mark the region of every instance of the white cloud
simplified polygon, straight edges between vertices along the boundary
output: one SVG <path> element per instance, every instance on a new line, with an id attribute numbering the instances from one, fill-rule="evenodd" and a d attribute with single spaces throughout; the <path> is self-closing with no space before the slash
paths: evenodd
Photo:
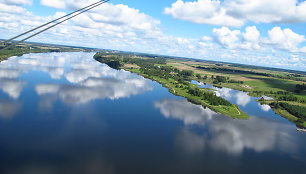
<path id="1" fill-rule="evenodd" d="M 289 39 L 280 44 L 272 43 L 270 37 L 262 38 L 266 33 L 260 33 L 256 26 L 249 26 L 242 30 L 232 29 L 226 27 L 222 27 L 214 29 L 211 35 L 207 35 L 197 39 L 171 36 L 164 34 L 160 26 L 160 21 L 135 9 L 122 4 L 116 5 L 106 3 L 96 9 L 83 14 L 78 17 L 71 20 L 33 38 L 29 41 L 45 42 L 57 44 L 104 48 L 127 51 L 140 52 L 205 59 L 238 63 L 242 63 L 266 65 L 276 65 L 283 68 L 305 69 L 305 61 L 295 62 L 294 66 L 287 65 L 292 53 L 305 55 L 298 55 L 302 61 L 305 56 L 306 49 L 302 47 L 303 43 L 299 37 L 294 36 L 294 32 L 285 32 L 286 29 L 282 29 Z M 53 16 L 43 17 L 34 15 L 22 7 L 14 5 L 0 4 L 0 38 L 7 38 L 21 33 L 19 31 L 25 31 L 65 14 L 62 12 L 55 12 Z M 67 9 L 70 11 L 87 5 L 94 1 L 80 0 L 82 1 L 68 0 L 69 1 L 59 1 L 66 4 L 57 10 Z M 54 79 L 60 78 L 63 74 L 62 70 L 58 69 L 51 74 Z M 22 62 L 26 65 L 34 62 Z M 18 13 L 12 12 L 14 8 Z M 1 5 L 6 5 L 2 9 Z"/>
<path id="2" fill-rule="evenodd" d="M 247 32 L 243 33 L 244 40 L 250 42 L 258 42 L 258 41 L 260 37 L 260 33 L 257 29 L 256 26 L 248 26 L 250 27 L 246 27 L 246 31 Z"/>
<path id="3" fill-rule="evenodd" d="M 268 39 L 266 42 L 269 44 L 273 44 L 279 47 L 279 48 L 287 50 L 293 52 L 298 51 L 298 45 L 306 41 L 305 38 L 305 36 L 297 34 L 290 29 L 288 28 L 282 30 L 280 27 L 275 27 L 268 31 L 268 35 L 269 35 Z"/>
<path id="4" fill-rule="evenodd" d="M 31 5 L 32 4 L 32 0 L 0 0 L 0 3 L 10 5 Z"/>
<path id="5" fill-rule="evenodd" d="M 175 18 L 194 22 L 194 23 L 205 24 L 220 25 L 233 26 L 237 27 L 243 25 L 243 21 L 239 20 L 227 15 L 225 9 L 221 7 L 221 3 L 220 1 L 210 0 L 200 0 L 193 2 L 186 2 L 186 3 L 181 0 L 179 0 L 172 4 L 171 8 L 165 8 L 164 12 L 167 14 L 171 15 Z"/>
<path id="6" fill-rule="evenodd" d="M 98 28 L 104 27 L 99 24 L 108 24 L 116 26 L 125 25 L 137 30 L 157 30 L 156 26 L 161 22 L 145 14 L 140 12 L 137 9 L 131 8 L 126 5 L 120 4 L 116 5 L 105 3 L 75 18 L 74 17 L 74 22 L 78 25 L 83 27 Z M 56 0 L 52 1 L 46 0 L 41 0 L 41 4 L 46 6 L 63 9 L 77 9 L 82 8 L 88 5 L 97 1 L 93 0 L 87 1 L 89 0 L 77 0 L 79 1 L 73 0 L 64 1 Z"/>
<path id="7" fill-rule="evenodd" d="M 8 13 L 19 14 L 26 13 L 26 10 L 24 8 L 14 5 L 4 4 L 0 3 L 0 11 L 1 13 L 5 12 L 3 13 Z"/>
<path id="8" fill-rule="evenodd" d="M 300 47 L 300 52 L 305 53 L 306 55 L 306 46 L 301 48 Z"/>
<path id="9" fill-rule="evenodd" d="M 239 30 L 231 30 L 227 27 L 215 28 L 213 30 L 213 37 L 217 43 L 224 47 L 225 48 L 234 49 L 239 48 L 237 49 L 257 50 L 262 49 L 261 45 L 260 47 L 261 42 L 260 33 L 257 29 L 256 26 L 249 26 L 244 30 L 246 30 L 244 33 Z"/>
<path id="10" fill-rule="evenodd" d="M 215 42 L 221 45 L 222 47 L 232 49 L 260 50 L 264 50 L 270 47 L 270 49 L 278 49 L 292 53 L 297 53 L 295 52 L 303 53 L 305 48 L 300 48 L 301 46 L 306 40 L 304 35 L 297 34 L 288 28 L 282 29 L 279 27 L 275 27 L 268 31 L 268 37 L 261 37 L 261 33 L 258 30 L 256 26 L 249 26 L 245 28 L 245 32 L 241 32 L 240 30 L 232 30 L 227 27 L 214 28 L 212 34 Z"/>
<path id="11" fill-rule="evenodd" d="M 51 0 L 53 1 L 47 0 L 41 0 L 41 4 L 47 6 L 56 8 L 60 8 L 62 9 L 66 7 L 65 2 L 66 1 L 58 0 Z"/>
<path id="12" fill-rule="evenodd" d="M 165 8 L 165 13 L 168 14 L 177 19 L 185 20 L 190 21 L 195 23 L 228 26 L 240 27 L 245 24 L 249 21 L 259 23 L 299 23 L 306 22 L 306 3 L 305 1 L 297 3 L 297 0 L 279 0 L 275 1 L 259 0 L 224 0 L 224 2 L 217 0 L 199 0 L 191 2 L 183 2 L 182 0 L 178 0 L 172 4 L 170 8 Z"/>
<path id="13" fill-rule="evenodd" d="M 217 29 L 213 29 L 213 37 L 215 38 L 216 42 L 223 46 L 227 47 L 232 49 L 233 48 L 237 47 L 237 41 L 239 41 L 240 40 L 238 36 L 239 34 L 240 36 L 240 32 L 239 30 L 235 30 L 231 31 L 230 29 L 226 27 L 224 27 Z"/>

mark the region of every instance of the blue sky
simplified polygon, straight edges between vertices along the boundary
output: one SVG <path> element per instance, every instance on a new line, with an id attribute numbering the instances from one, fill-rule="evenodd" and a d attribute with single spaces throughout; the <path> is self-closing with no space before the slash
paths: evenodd
<path id="1" fill-rule="evenodd" d="M 275 1 L 259 0 L 176 0 L 151 1 L 131 0 L 126 1 L 114 0 L 78 17 L 30 40 L 40 42 L 71 45 L 130 51 L 143 52 L 185 57 L 266 66 L 306 71 L 306 2 L 302 0 L 279 0 Z M 48 21 L 94 2 L 97 0 L 0 0 L 0 38 L 8 38 Z"/>

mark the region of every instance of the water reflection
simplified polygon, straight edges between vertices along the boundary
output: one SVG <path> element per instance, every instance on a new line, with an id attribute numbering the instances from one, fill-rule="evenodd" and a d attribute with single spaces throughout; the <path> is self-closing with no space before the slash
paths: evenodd
<path id="1" fill-rule="evenodd" d="M 22 90 L 26 83 L 24 82 L 19 81 L 16 79 L 0 78 L 0 89 L 9 96 L 14 99 L 18 99 Z"/>
<path id="2" fill-rule="evenodd" d="M 243 92 L 239 91 L 241 92 L 236 93 L 235 97 L 237 98 L 236 101 L 236 103 L 240 106 L 245 106 L 250 103 L 251 99 L 251 98 L 247 93 Z"/>
<path id="3" fill-rule="evenodd" d="M 184 100 L 164 100 L 159 102 L 155 102 L 155 107 L 159 109 L 162 114 L 167 118 L 171 118 L 181 120 L 187 125 L 197 124 L 199 125 L 203 125 L 209 120 L 211 120 L 216 113 L 207 108 L 205 109 L 201 106 L 197 105 L 193 105 L 188 102 Z"/>
<path id="4" fill-rule="evenodd" d="M 137 75 L 128 72 L 114 70 L 92 59 L 93 53 L 50 53 L 45 54 L 32 54 L 19 57 L 15 57 L 0 63 L 0 170 L 0 174 L 31 173 L 120 173 L 224 173 L 246 173 L 256 171 L 252 173 L 274 173 L 266 171 L 280 171 L 284 173 L 304 173 L 305 135 L 295 131 L 295 126 L 286 122 L 269 121 L 267 117 L 276 117 L 267 107 L 256 104 L 257 109 L 263 113 L 263 117 L 259 117 L 255 114 L 250 120 L 235 120 L 215 113 L 210 110 L 190 103 L 180 97 L 173 95 L 160 85 Z M 242 93 L 238 95 L 236 91 L 224 89 L 219 93 L 237 103 L 237 96 L 246 96 Z M 244 109 L 254 104 L 253 97 Z M 261 170 L 256 172 L 259 165 Z"/>
<path id="5" fill-rule="evenodd" d="M 109 162 L 101 157 L 103 155 L 99 154 L 96 154 L 88 155 L 89 154 L 82 156 L 82 158 L 75 156 L 74 160 L 69 163 L 59 163 L 53 164 L 41 162 L 32 162 L 30 161 L 17 168 L 10 169 L 6 171 L 5 172 L 5 173 L 14 174 L 55 174 L 76 173 L 97 174 L 114 174 L 115 172 L 114 165 Z"/>
<path id="6" fill-rule="evenodd" d="M 203 135 L 199 135 L 187 128 L 182 128 L 184 129 L 180 129 L 177 135 L 175 143 L 175 146 L 179 148 L 180 149 L 182 149 L 188 153 L 186 154 L 191 154 L 200 153 L 204 151 L 205 145 L 205 138 Z"/>
<path id="7" fill-rule="evenodd" d="M 78 86 L 72 85 L 66 85 L 44 84 L 40 84 L 35 87 L 36 92 L 41 96 L 48 94 L 53 94 L 62 101 L 67 104 L 84 104 L 94 100 L 107 98 L 112 100 L 122 98 L 128 97 L 142 93 L 152 89 L 144 79 L 124 79 L 124 80 L 109 78 L 88 78 L 85 80 L 80 81 Z"/>
<path id="8" fill-rule="evenodd" d="M 261 109 L 266 112 L 270 111 L 271 107 L 269 105 L 265 104 L 261 105 L 262 104 L 258 103 L 258 107 L 259 105 Z"/>
<path id="9" fill-rule="evenodd" d="M 235 100 L 235 102 L 237 105 L 245 107 L 247 105 L 251 102 L 251 97 L 245 92 L 241 91 L 237 91 L 227 88 L 222 88 L 212 87 L 215 91 L 216 95 L 219 96 L 228 100 Z"/>
<path id="10" fill-rule="evenodd" d="M 13 102 L 15 101 L 10 101 L 0 100 L 0 117 L 7 119 L 11 118 L 13 116 L 19 111 L 21 107 L 21 103 Z"/>
<path id="11" fill-rule="evenodd" d="M 177 141 L 181 147 L 185 147 L 189 152 L 191 148 L 197 151 L 203 150 L 206 148 L 238 155 L 247 150 L 252 150 L 256 152 L 273 151 L 282 151 L 288 154 L 295 154 L 300 147 L 296 147 L 297 141 L 297 136 L 291 136 L 296 134 L 296 133 L 293 127 L 289 125 L 276 122 L 267 121 L 266 119 L 258 117 L 251 118 L 250 120 L 237 120 L 222 116 L 202 107 L 190 103 L 185 100 L 164 100 L 155 103 L 155 106 L 158 108 L 165 118 L 170 118 L 182 120 L 187 127 L 180 131 L 177 136 Z M 201 126 L 205 125 L 205 129 L 201 131 L 192 131 L 191 125 L 197 125 Z"/>
<path id="12" fill-rule="evenodd" d="M 26 84 L 20 80 L 21 75 L 27 75 L 31 72 L 35 71 L 35 74 L 26 78 L 34 79 L 44 74 L 49 74 L 50 79 L 59 81 L 56 83 L 36 83 L 35 88 L 36 93 L 42 98 L 39 104 L 40 108 L 52 109 L 52 103 L 58 99 L 67 104 L 84 104 L 97 99 L 116 99 L 128 97 L 146 92 L 153 89 L 146 80 L 142 77 L 134 75 L 128 72 L 114 70 L 105 65 L 100 64 L 93 60 L 92 57 L 94 53 L 55 53 L 53 54 L 30 54 L 19 57 L 14 57 L 1 63 L 0 70 L 0 76 L 1 90 L 14 99 L 18 99 L 22 91 Z M 47 77 L 43 81 L 50 81 Z M 66 83 L 63 79 L 67 80 L 70 83 Z"/>

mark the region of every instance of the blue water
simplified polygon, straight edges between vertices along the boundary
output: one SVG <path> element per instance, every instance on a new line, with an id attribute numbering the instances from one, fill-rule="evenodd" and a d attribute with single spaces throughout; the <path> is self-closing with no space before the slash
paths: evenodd
<path id="1" fill-rule="evenodd" d="M 232 119 L 188 102 L 184 98 L 172 95 L 168 90 L 157 83 L 137 75 L 121 70 L 114 70 L 92 59 L 94 53 L 44 53 L 42 54 L 30 54 L 19 57 L 14 57 L 0 63 L 0 174 L 29 173 L 108 173 L 128 174 L 147 173 L 184 173 L 188 174 L 199 173 L 297 173 L 306 173 L 306 134 L 296 131 L 295 125 L 277 115 L 267 106 L 258 105 L 255 97 L 251 97 L 242 92 L 225 88 L 217 89 L 217 94 L 238 105 L 244 111 L 252 117 L 248 120 L 242 120 Z"/>

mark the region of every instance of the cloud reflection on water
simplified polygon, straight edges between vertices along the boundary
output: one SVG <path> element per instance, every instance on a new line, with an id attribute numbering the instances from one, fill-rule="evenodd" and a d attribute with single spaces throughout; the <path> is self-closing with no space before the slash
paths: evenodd
<path id="1" fill-rule="evenodd" d="M 63 77 L 70 83 L 62 84 L 37 84 L 35 88 L 38 95 L 51 94 L 57 95 L 60 99 L 66 103 L 73 104 L 77 104 L 86 103 L 93 100 L 109 98 L 110 99 L 117 99 L 125 97 L 128 97 L 142 93 L 152 89 L 147 80 L 141 77 L 132 75 L 128 72 L 114 70 L 105 65 L 96 62 L 92 57 L 94 53 L 52 53 L 48 54 L 30 54 L 15 58 L 11 58 L 1 65 L 11 71 L 8 67 L 17 69 L 21 72 L 5 73 L 4 70 L 0 71 L 0 75 L 8 77 L 10 73 L 12 77 L 16 78 L 23 74 L 32 70 L 48 73 L 51 79 L 57 80 Z M 17 80 L 7 79 L 1 79 L 1 89 L 14 99 L 18 98 L 24 85 L 23 83 Z"/>
<path id="2" fill-rule="evenodd" d="M 38 85 L 34 88 L 39 95 L 51 94 L 55 95 L 62 101 L 67 104 L 82 104 L 87 103 L 94 100 L 101 99 L 111 99 L 113 100 L 128 97 L 142 93 L 152 89 L 147 82 L 142 79 L 128 79 L 122 80 L 106 78 L 90 78 L 81 82 L 80 86 L 70 85 L 66 85 L 44 84 Z"/>
<path id="3" fill-rule="evenodd" d="M 17 102 L 10 101 L 6 101 L 0 100 L 0 117 L 7 119 L 11 118 L 12 117 L 20 110 L 21 106 L 21 104 Z"/>
<path id="4" fill-rule="evenodd" d="M 152 90 L 148 80 L 140 76 L 134 75 L 128 72 L 115 70 L 94 60 L 93 57 L 94 53 L 45 53 L 41 54 L 29 54 L 19 57 L 13 57 L 0 63 L 0 89 L 10 97 L 15 100 L 17 100 L 26 86 L 27 88 L 25 81 L 32 81 L 36 79 L 36 76 L 41 77 L 40 74 L 48 74 L 50 79 L 46 78 L 35 83 L 34 89 L 40 98 L 38 105 L 39 109 L 45 109 L 50 111 L 53 107 L 54 102 L 58 100 L 70 105 L 81 104 L 85 104 L 92 101 L 100 99 L 109 99 L 114 100 L 134 96 Z M 32 74 L 28 73 L 32 71 L 36 72 Z M 40 81 L 52 81 L 45 83 Z"/>
<path id="5" fill-rule="evenodd" d="M 251 97 L 245 92 L 241 91 L 235 92 L 237 91 L 227 88 L 221 88 L 213 87 L 213 89 L 217 91 L 215 91 L 216 95 L 224 98 L 228 100 L 234 99 L 239 106 L 243 106 L 243 107 L 247 105 L 251 102 Z"/>
<path id="6" fill-rule="evenodd" d="M 259 102 L 258 105 L 263 111 L 268 112 L 271 108 L 269 105 L 265 104 L 261 105 Z"/>
<path id="7" fill-rule="evenodd" d="M 294 131 L 294 129 L 290 130 L 290 125 L 265 120 L 264 118 L 254 117 L 248 120 L 238 120 L 223 116 L 212 111 L 190 103 L 185 100 L 164 100 L 155 103 L 155 107 L 158 108 L 165 118 L 170 118 L 182 120 L 187 127 L 178 133 L 177 142 L 182 143 L 179 147 L 187 147 L 185 150 L 190 151 L 190 147 L 194 147 L 200 151 L 199 147 L 212 149 L 217 151 L 221 151 L 237 155 L 242 154 L 245 150 L 250 149 L 256 152 L 272 151 L 276 149 L 279 149 L 287 153 L 294 153 L 296 148 L 293 142 L 296 141 L 296 137 L 292 136 L 286 136 L 285 133 Z M 192 125 L 204 126 L 208 129 L 199 133 L 199 131 L 192 131 Z"/>
<path id="8" fill-rule="evenodd" d="M 18 99 L 24 86 L 25 86 L 25 82 L 22 82 L 15 79 L 0 78 L 0 89 L 9 96 L 14 99 Z"/>

